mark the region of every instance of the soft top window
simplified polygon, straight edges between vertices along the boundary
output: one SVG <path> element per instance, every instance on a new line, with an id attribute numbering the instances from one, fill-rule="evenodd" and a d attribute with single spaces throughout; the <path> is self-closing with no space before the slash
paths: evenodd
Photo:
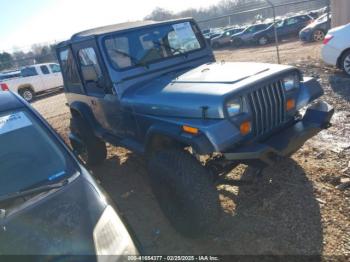
<path id="1" fill-rule="evenodd" d="M 105 44 L 106 50 L 112 64 L 116 68 L 123 69 L 135 66 L 143 65 L 190 52 L 201 49 L 204 45 L 198 29 L 190 22 L 181 22 L 181 23 L 161 25 L 132 31 L 125 33 L 109 37 L 107 37 L 104 43 Z"/>

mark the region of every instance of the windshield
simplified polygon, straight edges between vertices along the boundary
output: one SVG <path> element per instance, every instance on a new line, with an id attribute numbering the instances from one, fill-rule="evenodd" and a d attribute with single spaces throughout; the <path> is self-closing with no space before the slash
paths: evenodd
<path id="1" fill-rule="evenodd" d="M 265 24 L 257 24 L 259 25 L 254 25 L 249 27 L 244 30 L 244 33 L 253 33 L 263 30 L 267 27 Z"/>
<path id="2" fill-rule="evenodd" d="M 19 111 L 0 113 L 0 197 L 12 193 L 20 191 L 33 186 L 43 181 L 49 181 L 56 182 L 61 177 L 73 174 L 77 170 L 73 165 L 73 161 L 65 154 L 60 145 L 54 141 L 46 129 L 27 111 L 23 109 Z"/>
<path id="3" fill-rule="evenodd" d="M 317 23 L 326 22 L 328 20 L 328 16 L 330 15 L 326 14 L 322 15 L 324 16 L 319 17 L 316 21 Z"/>
<path id="4" fill-rule="evenodd" d="M 200 49 L 205 45 L 199 30 L 195 25 L 189 22 L 181 22 L 183 23 L 170 24 L 154 27 L 146 28 L 112 36 L 111 37 L 107 37 L 104 43 L 106 48 L 107 54 L 114 67 L 118 69 L 124 69 L 139 65 L 152 63 L 164 59 L 185 54 Z"/>

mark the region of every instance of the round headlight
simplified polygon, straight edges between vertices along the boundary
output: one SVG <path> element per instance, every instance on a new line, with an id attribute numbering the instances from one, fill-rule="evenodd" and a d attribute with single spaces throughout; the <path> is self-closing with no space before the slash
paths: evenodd
<path id="1" fill-rule="evenodd" d="M 299 88 L 300 83 L 299 78 L 300 77 L 296 74 L 288 76 L 283 79 L 283 84 L 284 88 L 287 92 L 292 90 L 295 89 Z"/>
<path id="2" fill-rule="evenodd" d="M 240 98 L 234 98 L 236 99 L 229 100 L 226 104 L 226 108 L 229 116 L 232 117 L 241 113 L 242 109 L 242 99 Z"/>

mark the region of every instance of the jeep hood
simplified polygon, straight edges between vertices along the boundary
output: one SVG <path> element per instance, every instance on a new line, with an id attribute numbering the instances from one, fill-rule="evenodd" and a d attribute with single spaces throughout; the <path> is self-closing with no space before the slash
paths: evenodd
<path id="1" fill-rule="evenodd" d="M 163 75 L 136 87 L 125 93 L 123 101 L 129 106 L 133 107 L 135 112 L 160 116 L 195 118 L 203 118 L 203 107 L 207 108 L 206 117 L 214 119 L 224 118 L 224 107 L 225 101 L 241 91 L 249 85 L 256 84 L 261 80 L 265 78 L 274 77 L 283 71 L 290 70 L 295 70 L 293 67 L 280 65 L 256 63 L 232 63 L 220 62 L 216 63 L 205 64 L 183 73 Z"/>

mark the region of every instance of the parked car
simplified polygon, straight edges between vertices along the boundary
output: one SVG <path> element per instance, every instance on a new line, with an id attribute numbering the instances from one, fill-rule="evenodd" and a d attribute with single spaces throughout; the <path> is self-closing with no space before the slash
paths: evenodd
<path id="1" fill-rule="evenodd" d="M 218 223 L 222 212 L 215 183 L 221 176 L 227 174 L 240 163 L 246 163 L 259 169 L 274 161 L 276 155 L 289 156 L 300 148 L 304 142 L 328 126 L 334 110 L 324 102 L 318 102 L 308 108 L 302 118 L 298 112 L 323 94 L 321 86 L 315 79 L 303 77 L 299 70 L 291 66 L 256 63 L 216 63 L 212 50 L 205 40 L 194 20 L 190 19 L 179 19 L 170 21 L 154 22 L 148 21 L 119 24 L 90 30 L 75 34 L 72 38 L 57 45 L 57 56 L 61 64 L 67 101 L 71 114 L 71 142 L 76 151 L 81 151 L 86 163 L 99 164 L 105 159 L 106 143 L 127 148 L 144 156 L 147 164 L 150 184 L 161 208 L 172 224 L 181 233 L 188 236 L 201 236 Z"/>
<path id="2" fill-rule="evenodd" d="M 204 35 L 210 33 L 211 31 L 211 29 L 205 29 L 203 30 L 202 31 L 202 32 Z"/>
<path id="3" fill-rule="evenodd" d="M 211 39 L 211 45 L 213 48 L 217 48 L 223 46 L 231 44 L 231 36 L 241 32 L 245 29 L 243 28 L 234 28 L 225 31 L 220 35 L 215 37 Z"/>
<path id="4" fill-rule="evenodd" d="M 293 36 L 297 36 L 302 28 L 303 28 L 312 22 L 313 18 L 307 15 L 299 15 L 283 19 L 280 21 L 276 22 L 277 32 L 278 39 L 281 40 Z M 258 32 L 253 35 L 254 42 L 259 45 L 265 45 L 271 42 L 275 42 L 275 35 L 274 24 L 271 24 L 267 29 Z"/>
<path id="5" fill-rule="evenodd" d="M 255 33 L 265 29 L 270 25 L 268 24 L 257 24 L 249 26 L 247 28 L 240 32 L 236 34 L 232 35 L 231 40 L 231 44 L 235 46 L 242 46 L 243 44 L 247 44 L 252 43 L 253 37 Z"/>
<path id="6" fill-rule="evenodd" d="M 325 63 L 331 65 L 335 66 L 343 70 L 346 74 L 350 75 L 350 24 L 349 24 L 331 29 L 326 36 L 323 43 L 322 52 L 322 58 Z"/>
<path id="7" fill-rule="evenodd" d="M 207 33 L 209 34 L 205 34 L 204 36 L 206 40 L 210 42 L 211 39 L 217 37 L 221 35 L 221 33 Z"/>
<path id="8" fill-rule="evenodd" d="M 4 81 L 8 79 L 16 78 L 21 76 L 21 75 L 20 71 L 8 71 L 10 72 L 6 72 L 0 73 L 0 82 Z"/>
<path id="9" fill-rule="evenodd" d="M 22 68 L 21 71 L 21 78 L 8 79 L 0 83 L 0 90 L 5 91 L 9 90 L 19 94 L 28 102 L 32 101 L 36 95 L 52 89 L 62 87 L 63 85 L 63 81 L 61 71 L 59 65 L 54 63 L 50 63 L 46 64 L 39 64 Z"/>
<path id="10" fill-rule="evenodd" d="M 300 40 L 306 42 L 314 42 L 312 41 L 318 42 L 323 41 L 327 33 L 331 26 L 331 18 L 329 14 L 324 14 L 316 20 L 300 31 L 299 36 Z"/>
<path id="11" fill-rule="evenodd" d="M 138 250 L 118 211 L 105 193 L 89 173 L 78 161 L 61 139 L 39 114 L 32 109 L 23 99 L 11 92 L 0 92 L 0 222 L 1 226 L 0 241 L 0 255 L 60 255 L 65 256 L 62 260 L 67 260 L 67 255 L 133 255 L 138 254 Z M 87 257 L 82 257 L 81 261 L 86 261 Z"/>

